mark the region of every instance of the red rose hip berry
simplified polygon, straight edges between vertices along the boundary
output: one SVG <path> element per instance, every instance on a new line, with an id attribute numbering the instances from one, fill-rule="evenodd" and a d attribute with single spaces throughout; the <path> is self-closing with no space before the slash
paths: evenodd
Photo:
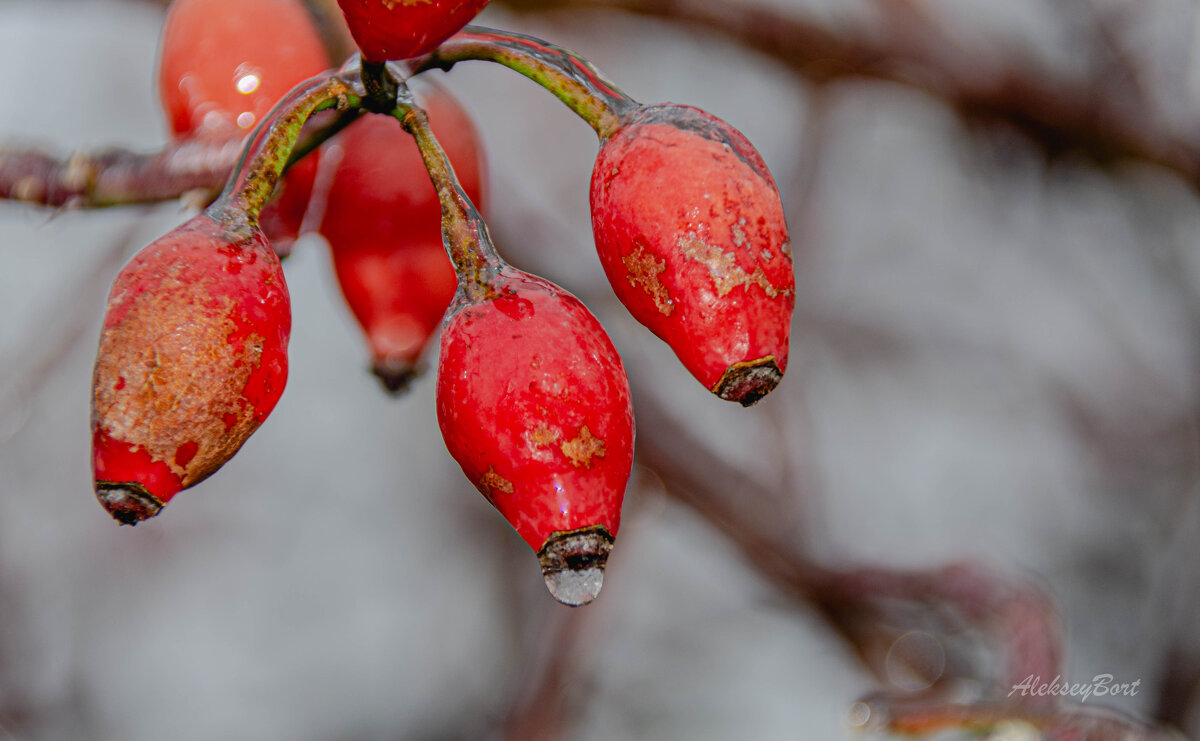
<path id="1" fill-rule="evenodd" d="M 599 256 L 615 293 L 636 318 L 671 346 L 683 364 L 704 386 L 722 398 L 750 406 L 776 386 L 786 368 L 795 289 L 791 249 L 783 211 L 776 185 L 760 155 L 740 132 L 709 113 L 687 106 L 663 104 L 641 107 L 628 116 L 621 128 L 603 143 L 593 170 L 590 195 L 594 235 Z"/>
<path id="2" fill-rule="evenodd" d="M 219 142 L 243 139 L 267 114 L 278 100 L 297 84 L 326 70 L 331 65 L 313 20 L 300 0 L 174 0 L 169 8 L 160 40 L 159 87 L 161 102 L 175 139 L 193 138 Z M 294 165 L 279 183 L 275 199 L 265 208 L 258 221 L 276 249 L 285 254 L 299 233 L 311 194 L 318 158 L 312 154 Z"/>
<path id="3" fill-rule="evenodd" d="M 412 58 L 428 53 L 472 20 L 487 4 L 489 0 L 338 0 L 350 31 L 366 60 L 372 62 Z"/>
<path id="4" fill-rule="evenodd" d="M 160 98 L 175 137 L 197 135 L 215 138 L 243 137 L 269 112 L 279 98 L 301 82 L 329 68 L 329 60 L 310 15 L 300 0 L 174 0 L 169 7 L 160 40 L 159 81 Z"/>
<path id="5" fill-rule="evenodd" d="M 413 375 L 423 350 L 439 326 L 457 286 L 456 276 L 442 243 L 440 204 L 413 138 L 390 116 L 368 115 L 340 134 L 326 154 L 336 160 L 320 230 L 330 245 L 338 282 L 349 307 L 368 337 L 375 373 L 389 391 L 403 390 Z M 467 114 L 448 92 L 432 87 L 422 99 L 434 128 L 470 200 L 479 205 L 484 174 L 477 134 Z"/>
<path id="6" fill-rule="evenodd" d="M 594 316 L 573 296 L 549 282 L 505 266 L 487 297 L 473 303 L 460 291 L 443 327 L 437 386 L 437 415 L 446 446 L 468 477 L 538 555 L 549 590 L 563 604 L 584 605 L 598 595 L 608 554 L 619 527 L 622 500 L 632 467 L 634 429 L 628 380 L 617 352 Z"/>
<path id="7" fill-rule="evenodd" d="M 155 515 L 179 491 L 200 482 L 226 462 L 265 419 L 280 397 L 287 377 L 287 344 L 291 324 L 289 298 L 279 260 L 260 230 L 244 223 L 223 223 L 204 212 L 141 250 L 118 274 L 110 294 L 94 372 L 91 420 L 95 490 L 100 504 L 119 522 L 130 525 Z"/>

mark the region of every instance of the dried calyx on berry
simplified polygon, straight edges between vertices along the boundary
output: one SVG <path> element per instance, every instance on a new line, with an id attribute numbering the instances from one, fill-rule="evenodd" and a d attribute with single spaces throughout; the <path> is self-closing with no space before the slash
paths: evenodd
<path id="1" fill-rule="evenodd" d="M 640 107 L 624 117 L 621 127 L 603 142 L 593 170 L 590 197 L 596 245 L 603 267 L 618 297 L 638 320 L 670 345 L 686 368 L 707 388 L 720 397 L 749 406 L 776 387 L 786 369 L 795 287 L 791 249 L 782 206 L 775 182 L 758 152 L 739 131 L 703 110 L 681 105 L 663 104 Z"/>
<path id="2" fill-rule="evenodd" d="M 437 387 L 437 418 L 448 449 L 468 477 L 538 555 L 547 585 L 555 598 L 567 605 L 583 605 L 595 598 L 602 584 L 605 564 L 620 523 L 621 504 L 632 467 L 634 429 L 629 386 L 621 359 L 598 321 L 572 294 L 549 282 L 505 265 L 486 293 L 473 298 L 460 289 L 443 328 Z"/>
<path id="3" fill-rule="evenodd" d="M 406 59 L 426 54 L 468 23 L 487 5 L 488 0 L 423 0 L 419 2 L 382 2 L 378 0 L 337 0 L 352 36 L 362 52 L 363 58 L 370 62 Z"/>
<path id="4" fill-rule="evenodd" d="M 440 206 L 412 137 L 390 116 L 368 115 L 340 134 L 327 148 L 327 161 L 334 163 L 321 230 L 329 244 L 339 285 L 350 309 L 366 333 L 372 356 L 373 371 L 387 389 L 396 392 L 403 390 L 417 371 L 419 359 L 442 320 L 457 285 L 455 273 L 442 244 Z M 480 142 L 470 118 L 455 99 L 442 88 L 429 86 L 422 97 L 434 127 L 471 201 L 480 203 L 484 174 Z"/>
<path id="5" fill-rule="evenodd" d="M 161 104 L 175 138 L 214 141 L 240 141 L 265 118 L 278 99 L 301 82 L 326 70 L 331 63 L 310 15 L 301 0 L 174 0 L 168 10 L 160 41 L 158 80 Z M 299 234 L 313 187 L 319 161 L 312 154 L 297 162 L 279 182 L 274 197 L 257 219 L 278 253 L 286 254 Z"/>
<path id="6" fill-rule="evenodd" d="M 110 294 L 94 372 L 91 420 L 95 490 L 100 504 L 119 522 L 130 525 L 155 515 L 179 491 L 200 482 L 226 462 L 265 419 L 281 396 L 287 373 L 287 344 L 291 324 L 289 298 L 279 260 L 260 230 L 245 218 L 202 213 L 146 247 L 119 272 Z"/>

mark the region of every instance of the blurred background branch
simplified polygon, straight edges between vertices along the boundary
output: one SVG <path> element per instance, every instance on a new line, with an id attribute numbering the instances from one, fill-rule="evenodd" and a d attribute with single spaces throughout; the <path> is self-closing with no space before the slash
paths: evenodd
<path id="1" fill-rule="evenodd" d="M 1104 165 L 1131 159 L 1171 169 L 1195 187 L 1200 183 L 1200 128 L 1174 126 L 1172 112 L 1160 109 L 1142 86 L 1139 60 L 1125 52 L 1121 18 L 1135 12 L 1133 3 L 1122 3 L 1107 13 L 1086 0 L 1062 3 L 1059 13 L 1082 13 L 1095 32 L 1081 51 L 1088 63 L 1082 73 L 1067 75 L 1038 61 L 1029 49 L 1014 41 L 979 44 L 980 39 L 960 36 L 921 0 L 873 0 L 865 19 L 835 27 L 806 17 L 803 12 L 764 2 L 713 2 L 709 0 L 497 0 L 521 13 L 602 7 L 653 16 L 705 29 L 729 38 L 780 62 L 815 86 L 855 79 L 872 79 L 904 85 L 942 100 L 972 124 L 1013 126 L 1041 146 L 1048 155 L 1083 154 Z"/>

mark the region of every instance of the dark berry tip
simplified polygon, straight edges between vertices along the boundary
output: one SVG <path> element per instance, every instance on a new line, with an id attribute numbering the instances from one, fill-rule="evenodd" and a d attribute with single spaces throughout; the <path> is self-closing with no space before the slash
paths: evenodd
<path id="1" fill-rule="evenodd" d="M 97 482 L 95 486 L 96 498 L 104 509 L 120 524 L 133 526 L 158 514 L 164 505 L 143 486 L 133 482 Z"/>
<path id="2" fill-rule="evenodd" d="M 738 402 L 745 407 L 754 405 L 774 389 L 782 379 L 783 373 L 772 355 L 760 359 L 733 364 L 728 367 L 718 382 L 711 390 L 714 394 L 725 400 Z"/>
<path id="3" fill-rule="evenodd" d="M 419 367 L 407 361 L 396 359 L 385 358 L 374 362 L 372 366 L 372 373 L 376 376 L 387 391 L 394 395 L 399 395 L 405 393 L 415 378 L 421 374 Z"/>
<path id="4" fill-rule="evenodd" d="M 557 532 L 551 535 L 537 554 L 547 587 L 554 598 L 564 605 L 575 607 L 588 604 L 598 596 L 603 584 L 604 572 L 613 543 L 613 537 L 604 526 L 594 526 L 577 530 Z"/>

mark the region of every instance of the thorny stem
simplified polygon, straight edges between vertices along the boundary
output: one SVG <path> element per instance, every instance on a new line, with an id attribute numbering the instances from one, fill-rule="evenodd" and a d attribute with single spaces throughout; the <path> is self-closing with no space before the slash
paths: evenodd
<path id="1" fill-rule="evenodd" d="M 461 186 L 446 155 L 431 130 L 426 113 L 417 106 L 410 90 L 404 83 L 397 81 L 397 95 L 395 108 L 392 114 L 414 138 L 436 191 L 441 205 L 443 241 L 447 252 L 456 270 L 461 288 L 473 302 L 494 294 L 493 285 L 504 262 L 495 249 L 483 219 Z"/>
<path id="2" fill-rule="evenodd" d="M 273 193 L 276 185 L 289 161 L 304 125 L 310 116 L 320 111 L 335 107 L 342 111 L 360 107 L 363 100 L 363 90 L 348 75 L 321 75 L 298 85 L 276 105 L 248 140 L 242 155 L 220 196 L 208 209 L 211 214 L 236 221 L 245 215 L 254 221 Z"/>
<path id="3" fill-rule="evenodd" d="M 449 69 L 460 61 L 481 60 L 498 63 L 523 75 L 551 92 L 591 126 L 602 139 L 607 139 L 620 128 L 623 116 L 640 105 L 613 85 L 590 63 L 575 53 L 531 36 L 474 26 L 469 26 L 445 42 L 418 65 L 416 72 L 434 68 Z"/>

